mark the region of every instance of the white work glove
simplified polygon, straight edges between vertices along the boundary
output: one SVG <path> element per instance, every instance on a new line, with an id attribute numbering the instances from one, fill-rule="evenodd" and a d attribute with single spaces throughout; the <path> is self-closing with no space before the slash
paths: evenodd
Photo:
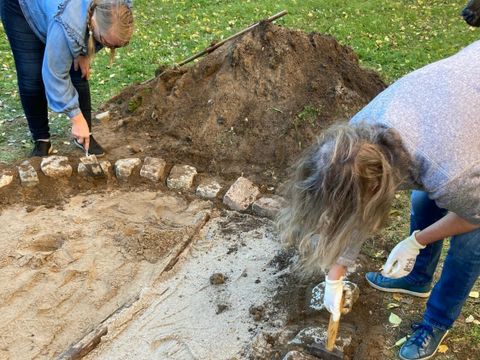
<path id="1" fill-rule="evenodd" d="M 417 257 L 421 249 L 427 247 L 417 242 L 415 234 L 419 232 L 418 230 L 412 233 L 409 237 L 397 244 L 391 252 L 384 266 L 382 273 L 383 276 L 390 278 L 395 279 L 408 275 L 412 271 Z"/>
<path id="2" fill-rule="evenodd" d="M 327 275 L 325 281 L 324 304 L 326 309 L 333 315 L 333 321 L 339 321 L 341 313 L 341 301 L 343 294 L 343 276 L 338 280 L 329 280 Z"/>

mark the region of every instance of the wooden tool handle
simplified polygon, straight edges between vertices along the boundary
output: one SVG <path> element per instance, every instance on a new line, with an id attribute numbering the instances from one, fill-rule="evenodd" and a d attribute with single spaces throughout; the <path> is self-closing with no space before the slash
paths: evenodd
<path id="1" fill-rule="evenodd" d="M 333 315 L 331 315 L 330 318 L 327 333 L 327 343 L 326 348 L 328 351 L 332 351 L 334 347 L 336 341 L 338 330 L 339 325 L 339 321 L 334 321 L 333 319 Z"/>
<path id="2" fill-rule="evenodd" d="M 336 322 L 333 318 L 333 314 L 331 314 L 330 317 L 327 333 L 327 343 L 326 348 L 328 351 L 332 351 L 334 347 L 336 341 L 340 320 L 339 318 Z M 342 293 L 342 296 L 340 304 L 340 309 L 343 309 L 344 303 L 344 297 Z"/>

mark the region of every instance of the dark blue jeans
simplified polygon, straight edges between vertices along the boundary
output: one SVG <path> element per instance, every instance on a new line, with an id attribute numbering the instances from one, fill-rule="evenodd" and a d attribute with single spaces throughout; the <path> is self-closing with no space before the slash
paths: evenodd
<path id="1" fill-rule="evenodd" d="M 10 44 L 15 62 L 20 97 L 22 105 L 32 136 L 34 140 L 50 138 L 47 101 L 45 93 L 45 89 L 42 77 L 42 67 L 45 45 L 34 33 L 27 22 L 24 16 L 17 0 L 0 0 L 0 13 L 2 22 Z M 79 95 L 79 106 L 91 130 L 91 101 L 89 85 L 87 79 L 82 79 L 80 70 L 75 71 L 72 64 L 70 75 L 73 84 Z"/>
<path id="2" fill-rule="evenodd" d="M 452 237 L 449 250 L 445 260 L 440 278 L 433 288 L 424 313 L 424 322 L 441 329 L 449 329 L 457 318 L 472 288 L 480 273 L 480 228 L 470 232 Z M 411 211 L 410 232 L 423 229 L 427 227 L 446 215 L 446 210 L 438 208 L 433 200 L 429 199 L 427 193 L 420 191 L 413 191 L 411 197 L 412 206 Z M 427 284 L 431 282 L 441 254 L 443 241 L 439 241 L 429 245 L 421 251 L 417 259 L 413 270 L 406 278 L 409 282 L 417 284 Z"/>

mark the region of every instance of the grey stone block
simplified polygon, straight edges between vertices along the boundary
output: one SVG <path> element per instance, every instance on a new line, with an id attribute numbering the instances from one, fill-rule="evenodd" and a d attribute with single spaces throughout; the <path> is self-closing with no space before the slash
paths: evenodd
<path id="1" fill-rule="evenodd" d="M 144 159 L 144 163 L 141 169 L 140 174 L 141 176 L 153 181 L 158 182 L 164 178 L 165 174 L 166 161 L 160 158 L 147 157 Z"/>
<path id="2" fill-rule="evenodd" d="M 73 171 L 72 166 L 68 162 L 68 157 L 62 156 L 50 156 L 42 159 L 41 166 L 41 170 L 46 176 L 54 178 L 69 177 L 71 176 Z"/>
<path id="3" fill-rule="evenodd" d="M 116 161 L 115 166 L 115 173 L 117 178 L 121 180 L 128 180 L 128 179 L 132 174 L 135 169 L 136 168 L 140 166 L 142 162 L 139 158 L 129 158 L 127 159 L 120 159 Z"/>
<path id="4" fill-rule="evenodd" d="M 268 196 L 262 197 L 254 202 L 252 205 L 252 210 L 256 215 L 273 219 L 277 214 L 280 209 L 285 206 L 286 202 L 285 199 L 277 195 Z"/>
<path id="5" fill-rule="evenodd" d="M 18 171 L 21 182 L 22 185 L 26 187 L 31 187 L 36 186 L 39 182 L 38 174 L 37 173 L 33 167 L 29 162 L 28 160 L 23 161 L 19 167 L 18 165 Z"/>
<path id="6" fill-rule="evenodd" d="M 225 195 L 223 200 L 224 204 L 234 210 L 241 211 L 246 210 L 256 199 L 260 193 L 259 189 L 249 180 L 243 177 L 239 177 L 236 181 L 229 189 Z"/>
<path id="7" fill-rule="evenodd" d="M 192 187 L 197 171 L 194 167 L 187 165 L 175 165 L 172 169 L 167 180 L 167 185 L 170 189 L 183 190 L 188 190 Z"/>
<path id="8" fill-rule="evenodd" d="M 217 181 L 213 180 L 206 180 L 199 185 L 196 190 L 196 195 L 203 198 L 212 199 L 216 198 L 221 190 L 222 190 L 222 187 Z"/>

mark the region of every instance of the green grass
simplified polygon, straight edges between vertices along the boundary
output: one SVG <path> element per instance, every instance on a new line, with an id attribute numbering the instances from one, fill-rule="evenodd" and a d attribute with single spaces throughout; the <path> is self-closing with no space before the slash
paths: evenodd
<path id="1" fill-rule="evenodd" d="M 467 1 L 410 0 L 394 1 L 373 0 L 355 1 L 323 0 L 256 1 L 250 0 L 235 1 L 216 0 L 188 1 L 166 0 L 135 0 L 136 33 L 128 48 L 119 50 L 116 62 L 112 68 L 107 68 L 108 56 L 104 51 L 97 55 L 94 65 L 94 73 L 91 85 L 94 107 L 104 102 L 127 85 L 151 78 L 159 65 L 172 65 L 205 48 L 212 42 L 223 39 L 256 21 L 285 9 L 289 11 L 289 15 L 278 21 L 282 25 L 310 32 L 328 33 L 334 36 L 343 44 L 350 45 L 358 54 L 364 66 L 377 70 L 388 83 L 416 68 L 454 53 L 477 38 L 479 33 L 465 24 L 458 14 Z M 13 59 L 3 30 L 0 26 L 0 102 L 0 160 L 10 162 L 26 155 L 29 145 L 29 136 L 18 97 Z M 62 141 L 69 140 L 69 121 L 63 116 L 52 116 L 52 137 Z"/>

